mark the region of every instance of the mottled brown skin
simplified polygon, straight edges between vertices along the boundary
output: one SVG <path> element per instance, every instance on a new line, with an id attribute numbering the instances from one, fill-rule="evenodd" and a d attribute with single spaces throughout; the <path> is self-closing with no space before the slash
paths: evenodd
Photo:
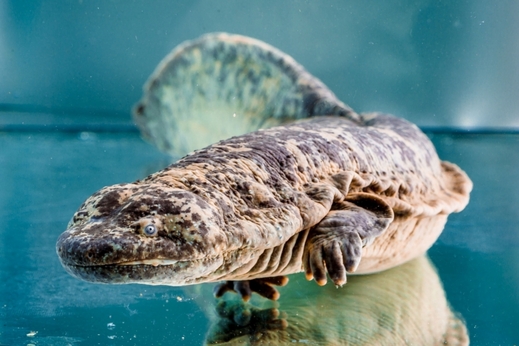
<path id="1" fill-rule="evenodd" d="M 163 170 L 133 183 L 106 187 L 89 198 L 77 211 L 67 230 L 58 240 L 57 251 L 63 264 L 71 274 L 86 280 L 110 283 L 133 283 L 179 285 L 221 281 L 244 281 L 282 276 L 304 270 L 308 279 L 314 278 L 320 286 L 326 282 L 326 272 L 337 286 L 346 283 L 346 272 L 368 273 L 388 269 L 418 256 L 431 246 L 440 233 L 448 214 L 462 210 L 467 203 L 472 182 L 456 165 L 440 161 L 430 141 L 416 126 L 402 119 L 380 114 L 365 114 L 356 122 L 343 117 L 319 117 L 227 139 L 187 156 Z M 260 292 L 273 282 L 258 280 L 260 294 L 276 299 L 275 290 Z M 149 236 L 144 232 L 149 224 L 156 233 Z M 243 296 L 251 295 L 246 288 Z"/>

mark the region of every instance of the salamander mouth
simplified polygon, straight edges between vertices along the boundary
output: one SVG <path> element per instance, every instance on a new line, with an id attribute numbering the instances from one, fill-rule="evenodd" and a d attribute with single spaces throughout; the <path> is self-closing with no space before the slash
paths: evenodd
<path id="1" fill-rule="evenodd" d="M 165 266 L 185 265 L 194 260 L 184 260 L 162 259 L 148 259 L 144 260 L 139 260 L 122 262 L 101 264 L 62 264 L 66 267 L 77 268 L 89 268 L 93 269 L 106 267 L 107 268 L 111 268 L 119 266 L 152 266 L 150 267 Z"/>
<path id="2" fill-rule="evenodd" d="M 147 260 L 140 260 L 124 262 L 118 263 L 117 265 L 125 266 L 142 265 L 158 266 L 171 265 L 175 265 L 180 264 L 183 262 L 190 262 L 188 261 L 165 259 L 149 259 Z"/>
<path id="3" fill-rule="evenodd" d="M 180 286 L 194 284 L 203 281 L 207 281 L 207 277 L 222 265 L 222 259 L 219 257 L 194 260 L 149 259 L 123 262 L 111 264 L 79 265 L 71 264 L 63 265 L 68 273 L 75 277 L 89 282 L 111 284 L 138 284 L 157 285 Z"/>
<path id="4" fill-rule="evenodd" d="M 87 266 L 83 265 L 69 265 L 64 268 L 72 275 L 78 278 L 89 282 L 115 284 L 141 283 L 150 285 L 171 284 L 176 284 L 171 282 L 171 277 L 178 271 L 176 266 L 172 264 L 167 265 L 149 264 L 131 264 L 130 261 L 125 263 Z"/>

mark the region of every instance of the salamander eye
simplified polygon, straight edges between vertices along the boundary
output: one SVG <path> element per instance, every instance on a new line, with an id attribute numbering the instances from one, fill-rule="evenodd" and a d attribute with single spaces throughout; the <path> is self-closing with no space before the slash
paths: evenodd
<path id="1" fill-rule="evenodd" d="M 157 235 L 158 231 L 155 225 L 153 224 L 147 224 L 143 229 L 144 234 L 148 236 L 153 236 Z"/>

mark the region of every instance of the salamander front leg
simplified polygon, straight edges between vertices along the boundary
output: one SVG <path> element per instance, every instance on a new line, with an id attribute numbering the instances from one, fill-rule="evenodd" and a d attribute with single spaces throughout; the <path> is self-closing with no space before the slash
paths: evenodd
<path id="1" fill-rule="evenodd" d="M 222 297 L 226 292 L 231 291 L 238 293 L 245 302 L 249 301 L 253 292 L 254 292 L 270 300 L 277 300 L 280 295 L 276 288 L 273 286 L 285 286 L 288 282 L 288 277 L 284 276 L 278 276 L 276 277 L 264 278 L 242 281 L 226 281 L 219 284 L 214 288 L 214 296 L 218 298 Z"/>
<path id="2" fill-rule="evenodd" d="M 306 245 L 303 261 L 307 280 L 315 279 L 318 285 L 325 285 L 327 281 L 326 272 L 337 286 L 341 286 L 346 283 L 346 273 L 356 271 L 362 256 L 362 248 L 372 243 L 374 239 L 385 231 L 393 219 L 393 211 L 381 198 L 365 193 L 361 193 L 348 197 L 342 202 L 334 204 L 333 208 L 323 220 L 311 229 Z"/>

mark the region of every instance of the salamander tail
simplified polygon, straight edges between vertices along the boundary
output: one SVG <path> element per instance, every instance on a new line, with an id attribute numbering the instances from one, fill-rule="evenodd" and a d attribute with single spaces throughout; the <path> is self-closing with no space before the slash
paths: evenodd
<path id="1" fill-rule="evenodd" d="M 226 138 L 285 123 L 290 121 L 317 115 L 339 115 L 348 117 L 354 121 L 359 121 L 359 116 L 349 107 L 343 103 L 320 81 L 309 73 L 292 58 L 266 43 L 247 37 L 222 33 L 211 33 L 193 41 L 187 41 L 175 48 L 158 66 L 145 85 L 143 97 L 134 109 L 134 119 L 145 138 L 153 143 L 160 149 L 175 155 L 182 155 Z"/>

